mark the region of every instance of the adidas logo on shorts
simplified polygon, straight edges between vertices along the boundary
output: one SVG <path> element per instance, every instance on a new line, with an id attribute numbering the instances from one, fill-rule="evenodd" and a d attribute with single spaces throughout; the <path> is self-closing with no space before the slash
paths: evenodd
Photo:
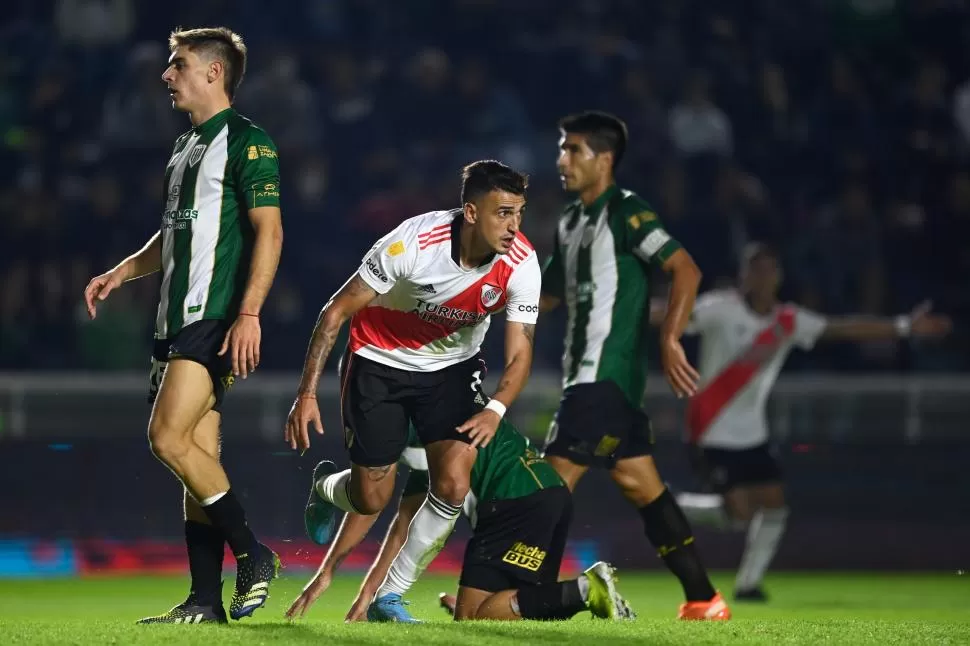
<path id="1" fill-rule="evenodd" d="M 428 294 L 436 294 L 436 290 L 432 284 L 427 284 L 422 286 L 417 287 L 417 291 Z"/>

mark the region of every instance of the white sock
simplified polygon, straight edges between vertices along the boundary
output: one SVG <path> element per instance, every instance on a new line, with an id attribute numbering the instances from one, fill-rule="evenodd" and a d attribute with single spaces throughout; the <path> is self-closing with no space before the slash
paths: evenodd
<path id="1" fill-rule="evenodd" d="M 343 511 L 353 513 L 360 513 L 353 504 L 350 498 L 349 489 L 351 470 L 347 470 L 333 474 L 317 480 L 315 487 L 318 494 L 324 499 Z"/>
<path id="2" fill-rule="evenodd" d="M 737 590 L 746 590 L 759 586 L 769 565 L 776 553 L 785 528 L 789 509 L 783 507 L 772 509 L 759 509 L 754 515 L 749 526 L 745 549 L 737 576 L 735 586 Z"/>
<path id="3" fill-rule="evenodd" d="M 461 510 L 461 506 L 455 506 L 443 501 L 430 493 L 416 513 L 409 526 L 407 538 L 400 551 L 394 559 L 383 583 L 376 596 L 378 598 L 390 593 L 395 593 L 403 596 L 413 585 L 430 563 L 442 549 L 447 539 L 453 530 Z"/>
<path id="4" fill-rule="evenodd" d="M 731 527 L 730 517 L 725 508 L 723 496 L 719 494 L 687 493 L 681 493 L 676 496 L 677 502 L 692 525 L 702 525 L 725 531 Z"/>

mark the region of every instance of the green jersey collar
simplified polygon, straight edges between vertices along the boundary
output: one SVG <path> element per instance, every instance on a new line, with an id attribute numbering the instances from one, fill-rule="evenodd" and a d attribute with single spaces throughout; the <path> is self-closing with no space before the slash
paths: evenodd
<path id="1" fill-rule="evenodd" d="M 610 199 L 614 196 L 618 189 L 617 184 L 611 184 L 608 188 L 593 201 L 590 205 L 583 208 L 583 212 L 588 216 L 592 218 L 598 217 Z"/>
<path id="2" fill-rule="evenodd" d="M 234 109 L 230 107 L 223 110 L 214 115 L 204 122 L 192 128 L 194 133 L 202 135 L 214 132 L 223 126 L 229 117 L 234 111 Z"/>

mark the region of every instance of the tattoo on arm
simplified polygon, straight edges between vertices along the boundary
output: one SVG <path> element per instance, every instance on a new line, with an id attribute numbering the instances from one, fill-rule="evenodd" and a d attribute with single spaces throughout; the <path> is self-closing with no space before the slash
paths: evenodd
<path id="1" fill-rule="evenodd" d="M 357 297 L 369 294 L 371 296 L 376 295 L 374 291 L 360 276 L 355 274 L 347 284 L 344 289 L 347 291 L 347 295 L 351 297 Z"/>
<path id="2" fill-rule="evenodd" d="M 531 348 L 534 348 L 535 328 L 535 324 L 523 324 L 523 332 L 526 338 L 529 343 Z"/>
<path id="3" fill-rule="evenodd" d="M 315 393 L 320 374 L 337 338 L 340 327 L 329 325 L 326 316 L 329 303 L 321 311 L 314 329 L 306 357 L 302 380 L 299 389 L 299 393 Z"/>
<path id="4" fill-rule="evenodd" d="M 299 393 L 315 393 L 320 375 L 340 332 L 346 315 L 331 315 L 331 309 L 339 296 L 359 304 L 355 307 L 359 308 L 360 298 L 368 301 L 376 295 L 373 289 L 362 280 L 357 274 L 324 306 L 319 315 L 311 339 L 305 361 L 302 380 L 299 389 Z"/>
<path id="5" fill-rule="evenodd" d="M 515 373 L 510 373 L 509 369 L 510 367 L 521 363 L 520 358 L 521 355 L 517 354 L 515 358 L 505 366 L 505 372 L 496 390 L 496 393 L 501 393 L 513 387 L 515 383 Z M 535 324 L 521 324 L 522 328 L 523 334 L 529 345 L 528 359 L 531 364 L 531 353 L 534 349 L 535 328 Z"/>
<path id="6" fill-rule="evenodd" d="M 375 467 L 366 467 L 368 479 L 372 481 L 381 481 L 387 476 L 394 465 L 385 465 L 387 466 Z"/>

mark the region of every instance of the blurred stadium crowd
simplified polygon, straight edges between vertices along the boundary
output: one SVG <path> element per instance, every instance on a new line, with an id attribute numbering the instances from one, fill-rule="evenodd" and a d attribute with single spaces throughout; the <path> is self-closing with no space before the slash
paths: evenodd
<path id="1" fill-rule="evenodd" d="M 162 80 L 168 33 L 173 27 L 224 24 L 241 32 L 250 48 L 249 69 L 235 106 L 270 132 L 280 149 L 285 237 L 282 267 L 263 316 L 265 369 L 297 369 L 318 309 L 354 268 L 372 242 L 402 219 L 426 210 L 458 206 L 459 166 L 478 158 L 495 157 L 533 174 L 526 232 L 545 257 L 562 197 L 556 177 L 556 120 L 566 112 L 591 108 L 612 110 L 629 122 L 633 145 L 619 175 L 623 184 L 647 197 L 705 271 L 705 287 L 733 282 L 737 253 L 748 239 L 773 240 L 784 250 L 787 296 L 824 312 L 895 314 L 928 297 L 956 319 L 956 333 L 943 344 L 924 347 L 892 344 L 830 349 L 799 358 L 794 368 L 850 370 L 966 370 L 970 365 L 970 288 L 970 51 L 967 47 L 970 6 L 961 0 L 663 0 L 275 0 L 144 0 L 13 0 L 0 20 L 0 165 L 3 173 L 0 272 L 0 366 L 4 369 L 146 369 L 158 282 L 144 279 L 117 292 L 94 324 L 85 324 L 80 295 L 87 280 L 138 248 L 157 230 L 164 169 L 174 138 L 189 127 L 185 115 L 173 112 Z M 555 368 L 561 348 L 560 335 L 540 333 L 536 365 Z"/>

